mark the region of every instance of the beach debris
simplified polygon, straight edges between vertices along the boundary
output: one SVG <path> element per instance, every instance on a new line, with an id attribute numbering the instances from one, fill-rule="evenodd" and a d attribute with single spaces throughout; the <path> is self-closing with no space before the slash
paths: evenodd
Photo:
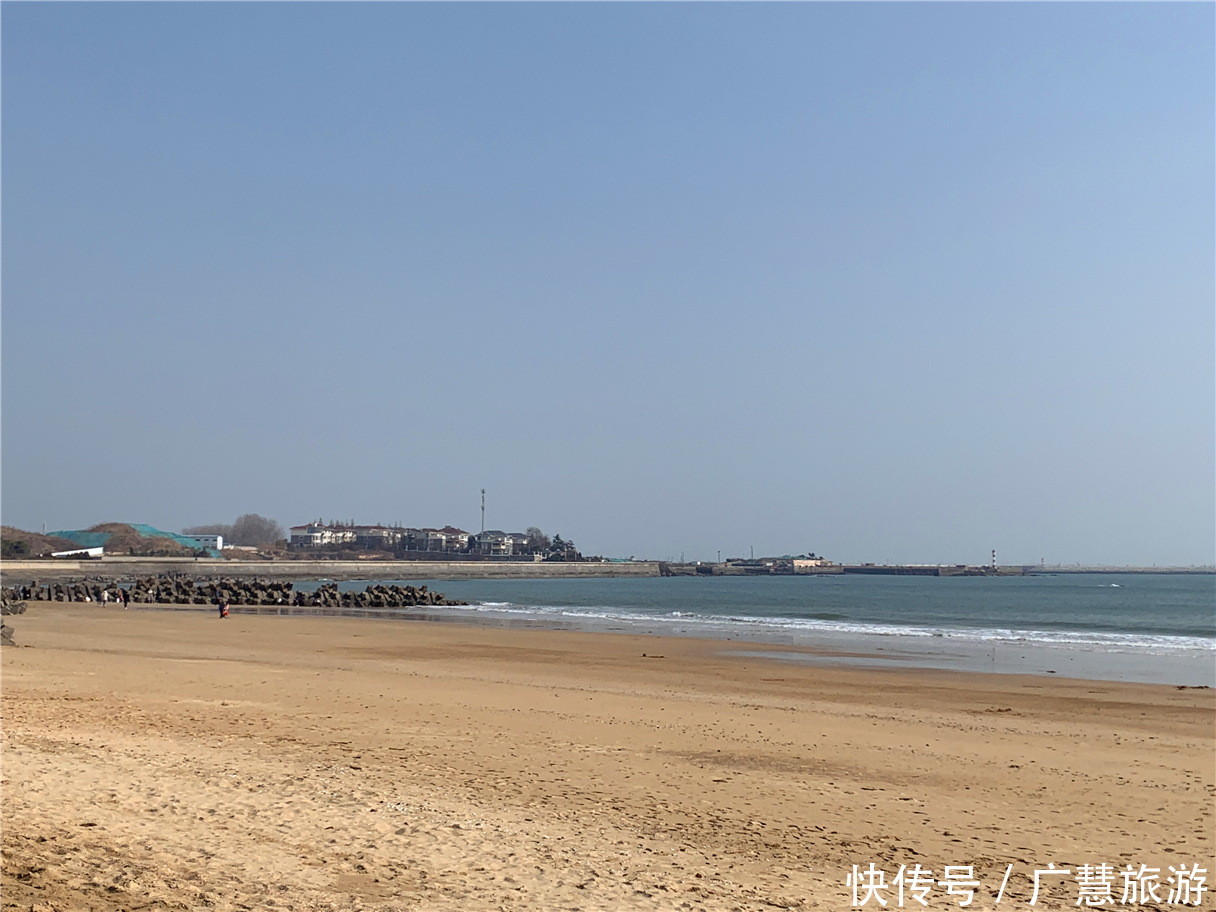
<path id="1" fill-rule="evenodd" d="M 13 627 L 6 625 L 0 625 L 0 646 L 14 646 L 16 645 L 13 639 Z"/>

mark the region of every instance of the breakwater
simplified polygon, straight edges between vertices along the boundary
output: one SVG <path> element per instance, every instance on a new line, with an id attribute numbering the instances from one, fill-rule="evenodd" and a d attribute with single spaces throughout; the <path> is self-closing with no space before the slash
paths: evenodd
<path id="1" fill-rule="evenodd" d="M 199 581 L 172 576 L 140 578 L 124 586 L 117 580 L 20 585 L 4 588 L 0 597 L 4 614 L 23 613 L 27 602 L 83 602 L 124 604 L 193 605 L 285 606 L 329 608 L 394 608 L 465 605 L 463 601 L 447 600 L 443 594 L 426 587 L 369 584 L 364 591 L 339 591 L 336 583 L 325 584 L 312 591 L 295 591 L 291 582 L 256 579 L 223 579 Z"/>

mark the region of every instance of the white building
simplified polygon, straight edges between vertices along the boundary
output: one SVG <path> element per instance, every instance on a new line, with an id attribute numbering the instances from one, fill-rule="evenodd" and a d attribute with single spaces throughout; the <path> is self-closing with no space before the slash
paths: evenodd
<path id="1" fill-rule="evenodd" d="M 821 558 L 797 558 L 792 561 L 795 574 L 802 573 L 812 573 L 821 568 L 832 566 L 832 561 Z"/>
<path id="2" fill-rule="evenodd" d="M 475 536 L 475 549 L 478 553 L 497 556 L 510 556 L 514 554 L 520 554 L 526 552 L 527 537 L 520 533 L 509 533 L 496 530 L 488 530 Z"/>
<path id="3" fill-rule="evenodd" d="M 320 548 L 337 545 L 348 545 L 376 550 L 393 551 L 400 549 L 439 552 L 467 552 L 470 548 L 470 533 L 451 526 L 440 529 L 417 529 L 377 525 L 371 526 L 330 526 L 316 523 L 291 527 L 289 543 L 292 548 Z"/>
<path id="4" fill-rule="evenodd" d="M 463 552 L 469 550 L 470 534 L 462 530 L 448 526 L 441 529 L 417 529 L 411 531 L 411 545 L 414 550 L 424 551 Z"/>
<path id="5" fill-rule="evenodd" d="M 192 533 L 187 536 L 197 542 L 200 548 L 209 548 L 219 550 L 224 548 L 222 535 L 217 535 L 195 534 Z"/>
<path id="6" fill-rule="evenodd" d="M 356 538 L 355 529 L 347 527 L 333 527 L 316 524 L 310 524 L 301 526 L 293 526 L 290 530 L 290 545 L 294 547 L 309 548 L 316 548 L 338 544 L 354 543 Z"/>
<path id="7" fill-rule="evenodd" d="M 356 544 L 373 549 L 386 550 L 394 550 L 401 545 L 403 538 L 408 536 L 408 530 L 377 525 L 375 526 L 354 526 L 355 540 Z"/>

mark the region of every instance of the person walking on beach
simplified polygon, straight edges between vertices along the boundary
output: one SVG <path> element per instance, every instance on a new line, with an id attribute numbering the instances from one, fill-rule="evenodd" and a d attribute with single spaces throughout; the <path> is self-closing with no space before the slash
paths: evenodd
<path id="1" fill-rule="evenodd" d="M 123 604 L 124 609 L 127 609 L 129 606 L 129 592 L 127 589 L 123 589 L 119 588 L 119 596 Z"/>
<path id="2" fill-rule="evenodd" d="M 218 601 L 219 615 L 220 618 L 227 618 L 229 615 L 228 604 L 227 600 L 221 597 Z"/>

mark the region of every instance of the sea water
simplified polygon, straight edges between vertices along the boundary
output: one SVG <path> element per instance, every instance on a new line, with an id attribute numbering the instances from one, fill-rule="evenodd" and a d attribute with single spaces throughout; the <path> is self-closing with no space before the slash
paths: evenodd
<path id="1" fill-rule="evenodd" d="M 913 667 L 1037 674 L 1195 686 L 1216 685 L 1216 574 L 1044 574 L 1021 577 L 907 577 L 866 575 L 437 581 L 421 579 L 396 581 L 416 585 L 424 583 L 470 606 L 425 610 L 432 619 L 668 636 L 695 636 L 755 643 L 750 653 L 789 661 L 881 667 Z M 342 589 L 362 589 L 368 581 L 340 583 Z M 764 643 L 787 647 L 766 653 Z"/>

